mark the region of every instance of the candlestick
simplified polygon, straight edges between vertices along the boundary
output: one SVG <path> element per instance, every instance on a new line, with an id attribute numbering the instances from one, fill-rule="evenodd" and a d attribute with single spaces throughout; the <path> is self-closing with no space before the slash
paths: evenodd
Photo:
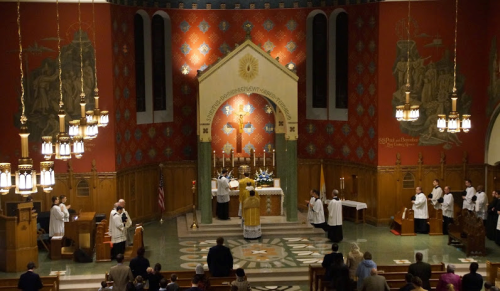
<path id="1" fill-rule="evenodd" d="M 214 149 L 213 154 L 213 166 L 215 169 L 216 165 L 216 153 Z"/>
<path id="2" fill-rule="evenodd" d="M 273 149 L 273 168 L 275 165 L 275 149 Z"/>
<path id="3" fill-rule="evenodd" d="M 264 168 L 265 166 L 266 158 L 265 154 L 266 156 L 266 151 L 264 150 L 263 164 Z"/>
<path id="4" fill-rule="evenodd" d="M 234 151 L 232 148 L 231 153 L 232 166 L 234 169 Z"/>
<path id="5" fill-rule="evenodd" d="M 222 165 L 224 169 L 225 163 L 225 153 L 226 152 L 222 151 L 223 158 L 222 159 Z"/>
<path id="6" fill-rule="evenodd" d="M 255 151 L 253 151 L 253 160 L 254 168 L 256 165 L 256 160 Z"/>
<path id="7" fill-rule="evenodd" d="M 344 181 L 344 177 L 341 177 L 340 180 L 340 189 L 343 190 L 344 190 L 344 185 L 345 187 Z"/>

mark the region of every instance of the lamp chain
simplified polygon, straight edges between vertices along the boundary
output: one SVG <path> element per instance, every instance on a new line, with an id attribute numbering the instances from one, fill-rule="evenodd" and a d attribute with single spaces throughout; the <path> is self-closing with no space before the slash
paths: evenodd
<path id="1" fill-rule="evenodd" d="M 57 29 L 58 49 L 58 54 L 59 52 L 58 59 L 59 78 L 59 82 L 60 100 L 59 105 L 60 109 L 62 109 L 64 105 L 63 101 L 62 86 L 62 75 L 61 54 L 61 49 L 60 42 L 61 44 L 60 32 L 59 15 L 59 11 L 58 6 L 59 0 L 56 0 L 56 13 Z"/>
<path id="2" fill-rule="evenodd" d="M 95 13 L 94 4 L 94 0 L 92 0 L 92 11 L 93 19 L 92 17 L 93 25 L 93 34 L 94 52 L 94 60 L 95 74 L 94 78 L 95 82 L 95 88 L 98 88 L 97 79 L 97 63 L 96 54 L 97 56 L 96 49 L 96 39 L 95 32 L 96 28 L 95 23 Z"/>
<path id="3" fill-rule="evenodd" d="M 24 82 L 23 67 L 22 56 L 23 52 L 22 43 L 21 33 L 20 4 L 20 0 L 18 0 L 17 3 L 17 23 L 18 27 L 19 47 L 19 53 L 20 69 L 21 91 L 21 98 L 22 110 L 21 119 L 20 117 L 21 124 L 25 124 L 27 122 L 27 118 L 25 115 L 24 91 Z"/>
<path id="4" fill-rule="evenodd" d="M 455 32 L 454 47 L 454 76 L 453 93 L 455 93 L 457 92 L 456 83 L 456 78 L 457 72 L 456 74 L 457 62 L 457 40 L 458 20 L 458 0 L 456 0 L 455 3 L 455 29 L 454 34 Z"/>
<path id="5" fill-rule="evenodd" d="M 408 88 L 406 89 L 409 89 L 410 85 L 410 0 L 408 2 L 408 15 L 407 34 L 408 39 L 407 44 L 407 84 L 406 84 Z"/>
<path id="6" fill-rule="evenodd" d="M 80 69 L 81 77 L 80 76 L 81 82 L 81 93 L 84 93 L 83 66 L 83 50 L 82 41 L 81 34 L 82 36 L 81 17 L 81 1 L 79 0 L 78 5 L 78 15 L 79 29 L 79 33 L 80 51 L 80 65 L 81 65 Z"/>

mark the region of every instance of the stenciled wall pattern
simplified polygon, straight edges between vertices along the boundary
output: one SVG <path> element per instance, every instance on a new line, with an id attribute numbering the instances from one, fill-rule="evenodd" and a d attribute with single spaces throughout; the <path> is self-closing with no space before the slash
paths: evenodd
<path id="1" fill-rule="evenodd" d="M 212 124 L 212 148 L 220 156 L 223 149 L 228 154 L 233 148 L 235 157 L 250 157 L 250 150 L 253 149 L 260 157 L 264 150 L 269 153 L 275 148 L 275 120 L 272 105 L 264 98 L 256 94 L 249 95 L 241 94 L 233 97 L 226 101 L 219 109 L 215 115 Z M 239 114 L 243 115 L 242 131 L 240 134 L 240 123 Z M 241 147 L 240 145 L 241 152 L 238 151 L 238 139 L 240 139 Z"/>
<path id="2" fill-rule="evenodd" d="M 123 6 L 112 6 L 113 41 L 114 93 L 117 106 L 115 111 L 117 151 L 116 161 L 118 169 L 164 160 L 196 160 L 196 122 L 197 70 L 203 70 L 221 58 L 237 44 L 243 42 L 248 30 L 253 41 L 283 64 L 295 63 L 299 78 L 299 127 L 298 158 L 317 158 L 350 160 L 363 163 L 375 164 L 377 149 L 376 115 L 377 61 L 377 41 L 378 33 L 377 4 L 347 6 L 343 7 L 349 15 L 349 77 L 349 122 L 332 122 L 305 120 L 306 18 L 313 9 L 249 10 L 179 10 L 162 9 L 171 17 L 172 37 L 172 64 L 174 92 L 174 123 L 136 125 L 134 74 L 133 18 L 138 8 Z M 160 9 L 145 8 L 150 16 Z M 334 8 L 330 7 L 323 10 L 329 15 Z M 222 150 L 218 144 L 215 149 Z"/>

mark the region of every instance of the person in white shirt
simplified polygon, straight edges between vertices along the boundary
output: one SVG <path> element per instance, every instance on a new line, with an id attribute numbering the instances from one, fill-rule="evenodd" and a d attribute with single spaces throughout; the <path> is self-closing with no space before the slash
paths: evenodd
<path id="1" fill-rule="evenodd" d="M 476 191 L 472 185 L 471 180 L 466 179 L 465 182 L 466 189 L 464 191 L 462 196 L 463 200 L 463 209 L 467 209 L 470 211 L 474 211 L 475 208 L 473 200 L 472 200 L 476 192 Z"/>
<path id="2" fill-rule="evenodd" d="M 343 231 L 342 226 L 343 222 L 342 213 L 342 203 L 338 197 L 338 190 L 334 189 L 332 193 L 333 199 L 329 201 L 328 208 L 329 214 L 327 223 L 328 225 L 328 238 L 333 242 L 337 243 L 343 240 Z"/>
<path id="3" fill-rule="evenodd" d="M 310 200 L 305 200 L 306 206 L 308 210 L 307 218 L 309 223 L 312 224 L 313 224 L 313 212 L 311 208 L 309 206 L 313 204 L 315 200 L 314 196 L 313 195 L 313 191 L 311 188 L 310 193 Z"/>
<path id="4" fill-rule="evenodd" d="M 61 210 L 64 214 L 63 222 L 69 222 L 69 219 L 70 215 L 68 210 L 71 208 L 71 205 L 66 205 L 67 197 L 64 195 L 60 195 L 59 199 L 60 201 L 60 206 Z"/>
<path id="5" fill-rule="evenodd" d="M 449 224 L 453 223 L 454 211 L 454 200 L 453 196 L 450 192 L 450 188 L 449 186 L 445 186 L 444 191 L 444 196 L 438 200 L 441 200 L 441 204 L 443 217 L 443 234 L 446 235 L 448 234 L 448 228 Z"/>
<path id="6" fill-rule="evenodd" d="M 228 173 L 227 169 L 222 169 L 222 175 L 217 181 L 218 185 L 217 192 L 217 201 L 216 214 L 219 220 L 229 220 L 229 214 L 230 188 L 229 181 L 226 177 Z"/>
<path id="7" fill-rule="evenodd" d="M 482 219 L 485 226 L 486 228 L 487 210 L 487 203 L 488 201 L 482 185 L 479 185 L 477 188 L 475 203 L 475 211 L 476 215 Z"/>
<path id="8" fill-rule="evenodd" d="M 112 250 L 112 259 L 116 258 L 118 254 L 124 254 L 125 250 L 126 237 L 126 233 L 125 222 L 126 216 L 122 216 L 123 210 L 122 206 L 117 206 L 116 211 L 111 219 L 110 224 L 110 228 L 111 242 L 113 243 Z"/>
<path id="9" fill-rule="evenodd" d="M 425 195 L 422 191 L 421 187 L 416 187 L 416 191 L 415 200 L 411 203 L 413 204 L 412 208 L 414 212 L 414 218 L 415 232 L 424 234 L 428 233 L 428 224 L 427 226 L 428 212 L 427 199 Z"/>
<path id="10" fill-rule="evenodd" d="M 49 237 L 58 236 L 64 236 L 64 214 L 61 209 L 61 207 L 59 204 L 59 199 L 57 196 L 53 196 L 52 199 L 53 204 L 50 211 L 49 233 Z"/>
<path id="11" fill-rule="evenodd" d="M 127 217 L 127 221 L 125 224 L 127 240 L 127 244 L 130 246 L 131 245 L 133 245 L 133 237 L 135 232 L 135 228 L 131 228 L 130 226 L 132 226 L 132 221 L 130 216 L 126 210 L 125 207 L 126 203 L 124 199 L 119 199 L 118 204 L 120 206 L 123 208 L 123 212 L 126 216 Z"/>
<path id="12" fill-rule="evenodd" d="M 314 201 L 312 204 L 308 205 L 312 212 L 312 216 L 313 220 L 312 225 L 317 228 L 324 228 L 325 226 L 325 219 L 324 212 L 323 203 L 319 197 L 320 197 L 319 191 L 314 189 L 313 192 Z"/>
<path id="13" fill-rule="evenodd" d="M 428 198 L 429 202 L 433 205 L 435 210 L 441 209 L 441 203 L 438 202 L 439 199 L 443 196 L 443 192 L 440 186 L 439 185 L 439 181 L 440 180 L 436 179 L 433 181 L 433 185 L 434 187 L 432 191 L 428 196 Z"/>

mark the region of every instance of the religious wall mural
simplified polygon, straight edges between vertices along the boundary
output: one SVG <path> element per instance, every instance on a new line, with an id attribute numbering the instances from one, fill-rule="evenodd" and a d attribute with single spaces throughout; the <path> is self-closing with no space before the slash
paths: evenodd
<path id="1" fill-rule="evenodd" d="M 400 122 L 401 132 L 419 138 L 419 145 L 425 146 L 430 145 L 443 145 L 444 149 L 449 149 L 462 143 L 456 134 L 452 134 L 445 132 L 439 132 L 437 125 L 438 114 L 448 114 L 451 110 L 451 101 L 450 96 L 452 91 L 454 79 L 453 72 L 454 66 L 453 57 L 453 50 L 445 48 L 439 35 L 434 37 L 424 33 L 419 33 L 416 21 L 411 22 L 411 27 L 413 39 L 406 39 L 406 18 L 397 24 L 397 29 L 400 33 L 400 39 L 397 43 L 397 53 L 393 68 L 393 76 L 396 82 L 395 92 L 393 93 L 392 104 L 395 112 L 396 106 L 405 104 L 405 86 L 407 81 L 408 65 L 408 45 L 410 65 L 409 67 L 411 92 L 411 104 L 420 105 L 420 118 L 414 122 Z M 459 74 L 459 69 L 457 65 L 457 86 L 458 97 L 457 109 L 460 114 L 470 113 L 471 98 L 465 91 L 465 77 Z"/>
<path id="2" fill-rule="evenodd" d="M 36 42 L 23 50 L 23 54 L 25 77 L 25 95 L 26 113 L 30 134 L 29 141 L 39 141 L 42 136 L 55 136 L 59 131 L 58 115 L 60 98 L 58 56 L 45 58 L 37 68 L 29 70 L 29 63 L 30 55 L 38 55 L 47 52 L 57 52 Z M 61 68 L 62 92 L 67 126 L 69 121 L 81 118 L 80 107 L 80 95 L 82 88 L 82 72 L 83 74 L 83 90 L 86 96 L 87 110 L 94 109 L 93 91 L 95 86 L 95 74 L 94 49 L 86 31 L 82 31 L 81 40 L 82 45 L 83 67 L 81 67 L 80 54 L 80 40 L 79 29 L 67 36 L 74 38 L 69 44 L 61 46 Z M 43 38 L 41 43 L 57 42 L 57 37 Z M 20 110 L 14 122 L 19 127 Z"/>
<path id="3" fill-rule="evenodd" d="M 488 96 L 488 105 L 486 108 L 487 117 L 491 115 L 495 109 L 497 105 L 500 100 L 500 76 L 498 55 L 497 46 L 497 41 L 496 37 L 493 37 L 489 57 L 489 75 Z"/>

